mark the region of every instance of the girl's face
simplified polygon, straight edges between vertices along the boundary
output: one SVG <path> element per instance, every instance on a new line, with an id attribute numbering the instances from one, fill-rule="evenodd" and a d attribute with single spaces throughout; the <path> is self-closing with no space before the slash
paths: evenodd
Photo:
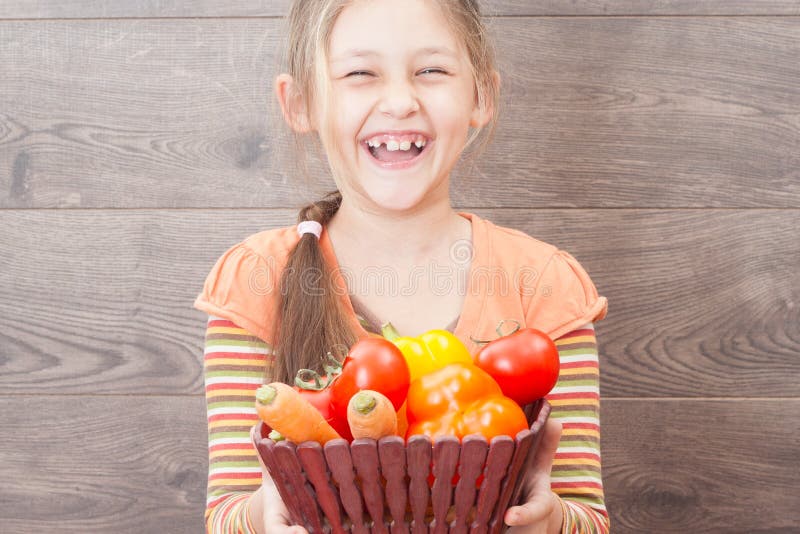
<path id="1" fill-rule="evenodd" d="M 332 31 L 329 53 L 329 68 L 332 86 L 332 128 L 339 148 L 333 155 L 341 163 L 343 175 L 334 177 L 345 199 L 354 199 L 363 209 L 401 211 L 449 200 L 449 175 L 465 145 L 470 126 L 479 127 L 485 125 L 490 116 L 478 109 L 474 83 L 467 54 L 437 7 L 429 0 L 360 0 L 345 8 L 338 18 Z"/>

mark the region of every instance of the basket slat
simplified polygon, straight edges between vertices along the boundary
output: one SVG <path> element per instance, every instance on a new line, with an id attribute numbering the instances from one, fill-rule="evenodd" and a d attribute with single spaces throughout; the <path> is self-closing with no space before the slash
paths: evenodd
<path id="1" fill-rule="evenodd" d="M 298 511 L 302 519 L 300 524 L 310 531 L 322 533 L 323 529 L 313 491 L 307 481 L 297 457 L 296 445 L 290 441 L 282 441 L 277 443 L 273 451 L 278 465 L 289 477 L 298 505 Z"/>
<path id="2" fill-rule="evenodd" d="M 431 441 L 429 437 L 424 435 L 417 435 L 409 437 L 407 445 L 407 452 L 408 474 L 410 478 L 409 487 L 409 496 L 412 512 L 411 533 L 416 534 L 428 534 L 428 527 L 425 520 L 429 501 L 429 492 L 428 478 L 431 460 Z"/>
<path id="3" fill-rule="evenodd" d="M 497 504 L 494 516 L 489 523 L 489 532 L 493 534 L 501 532 L 504 525 L 503 519 L 506 509 L 511 505 L 519 505 L 524 487 L 524 475 L 529 469 L 542 438 L 542 429 L 550 413 L 551 408 L 549 403 L 538 402 L 532 415 L 534 419 L 530 429 L 518 433 L 516 437 L 517 444 L 508 474 L 504 483 L 502 492 Z"/>
<path id="4" fill-rule="evenodd" d="M 342 511 L 338 494 L 335 488 L 330 482 L 329 475 L 325 461 L 322 446 L 316 442 L 305 442 L 297 446 L 298 458 L 315 490 L 317 500 L 325 516 L 333 534 L 346 534 L 345 530 L 342 526 Z"/>
<path id="5" fill-rule="evenodd" d="M 351 444 L 351 454 L 354 466 L 361 483 L 361 493 L 373 523 L 372 530 L 373 534 L 389 534 L 384 522 L 384 499 L 380 476 L 377 442 L 373 439 L 356 439 Z"/>
<path id="6" fill-rule="evenodd" d="M 533 440 L 530 447 L 531 451 L 526 460 L 525 464 L 521 470 L 523 472 L 527 471 L 530 464 L 534 459 L 536 451 L 539 447 L 543 435 L 542 430 L 546 422 L 550 415 L 552 408 L 548 402 L 541 400 L 536 403 L 535 420 L 532 422 L 530 430 L 533 435 Z M 510 503 L 519 504 L 521 496 L 523 489 L 523 484 L 517 484 L 512 496 Z"/>
<path id="7" fill-rule="evenodd" d="M 523 412 L 525 413 L 528 426 L 530 427 L 534 422 L 536 418 L 543 403 L 543 398 L 533 402 L 525 405 L 523 408 Z"/>
<path id="8" fill-rule="evenodd" d="M 501 485 L 501 491 L 497 501 L 494 507 L 494 512 L 488 524 L 488 530 L 489 534 L 499 534 L 504 525 L 504 514 L 508 507 L 517 479 L 523 476 L 522 467 L 533 440 L 533 435 L 528 428 L 519 432 L 515 438 L 515 446 L 514 453 L 509 465 L 506 476 Z"/>
<path id="9" fill-rule="evenodd" d="M 466 534 L 468 528 L 469 514 L 475 501 L 475 495 L 477 491 L 476 484 L 478 478 L 482 472 L 482 468 L 488 451 L 488 443 L 482 435 L 468 435 L 463 438 L 461 447 L 462 447 L 459 465 L 459 480 L 456 487 L 454 499 L 455 507 L 455 518 L 451 525 L 451 534 Z"/>
<path id="10" fill-rule="evenodd" d="M 487 532 L 489 522 L 500 492 L 500 485 L 504 478 L 515 447 L 515 441 L 509 436 L 497 436 L 491 440 L 484 470 L 484 476 L 478 497 L 475 519 L 470 529 L 470 534 L 482 534 Z"/>
<path id="11" fill-rule="evenodd" d="M 262 458 L 279 493 L 286 506 L 292 521 L 296 524 L 304 524 L 303 516 L 297 504 L 295 497 L 296 492 L 289 474 L 281 468 L 274 452 L 276 446 L 275 442 L 269 439 L 263 439 L 257 442 L 257 447 Z"/>
<path id="12" fill-rule="evenodd" d="M 398 436 L 387 436 L 378 441 L 378 450 L 382 473 L 386 480 L 386 499 L 392 519 L 390 526 L 391 534 L 408 534 L 409 530 L 405 518 L 408 495 L 408 490 L 405 478 L 406 472 L 406 461 L 405 440 Z"/>
<path id="13" fill-rule="evenodd" d="M 446 534 L 448 530 L 447 516 L 452 496 L 452 479 L 455 474 L 459 456 L 460 443 L 458 438 L 454 436 L 446 436 L 435 439 L 433 454 L 433 473 L 435 478 L 431 493 L 431 498 L 434 518 L 431 524 L 431 533 L 436 534 Z"/>
<path id="14" fill-rule="evenodd" d="M 349 443 L 343 439 L 336 439 L 325 443 L 324 452 L 333 477 L 338 485 L 339 492 L 343 507 L 352 524 L 352 533 L 357 534 L 371 534 L 364 521 L 362 501 L 355 480 Z"/>

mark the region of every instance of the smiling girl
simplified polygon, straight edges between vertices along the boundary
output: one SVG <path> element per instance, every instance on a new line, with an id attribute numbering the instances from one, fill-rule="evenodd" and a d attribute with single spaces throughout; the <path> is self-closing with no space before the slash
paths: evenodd
<path id="1" fill-rule="evenodd" d="M 229 248 L 213 267 L 194 306 L 210 314 L 206 336 L 205 370 L 209 428 L 209 473 L 206 524 L 209 532 L 306 532 L 301 526 L 289 526 L 286 509 L 253 448 L 249 432 L 257 420 L 253 406 L 255 388 L 265 380 L 291 383 L 298 368 L 320 369 L 320 356 L 336 344 L 351 346 L 358 339 L 379 333 L 382 322 L 390 321 L 402 335 L 416 336 L 433 328 L 450 329 L 475 355 L 479 340 L 491 339 L 501 318 L 545 331 L 558 345 L 563 372 L 548 399 L 554 407 L 538 453 L 525 477 L 525 503 L 508 509 L 504 521 L 518 533 L 608 532 L 600 470 L 598 360 L 593 322 L 606 317 L 607 302 L 572 255 L 515 229 L 499 226 L 474 214 L 452 209 L 449 195 L 450 175 L 466 148 L 477 140 L 487 144 L 497 120 L 500 80 L 476 0 L 295 0 L 290 10 L 288 72 L 276 76 L 275 91 L 285 122 L 299 136 L 315 136 L 322 144 L 337 190 L 299 211 L 298 225 L 262 231 Z M 359 283 L 376 270 L 388 268 L 392 280 L 411 280 L 404 289 L 362 287 Z"/>

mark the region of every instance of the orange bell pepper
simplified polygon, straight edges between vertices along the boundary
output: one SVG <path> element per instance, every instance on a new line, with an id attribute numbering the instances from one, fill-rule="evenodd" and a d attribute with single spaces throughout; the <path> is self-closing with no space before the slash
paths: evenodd
<path id="1" fill-rule="evenodd" d="M 513 437 L 520 431 L 528 428 L 526 416 L 518 404 L 510 398 L 504 396 L 499 386 L 489 374 L 474 365 L 461 362 L 455 362 L 422 376 L 410 384 L 407 400 L 407 415 L 409 423 L 406 438 L 418 434 L 427 435 L 433 439 L 439 436 L 453 435 L 461 439 L 468 434 L 482 434 L 488 441 L 499 434 Z"/>

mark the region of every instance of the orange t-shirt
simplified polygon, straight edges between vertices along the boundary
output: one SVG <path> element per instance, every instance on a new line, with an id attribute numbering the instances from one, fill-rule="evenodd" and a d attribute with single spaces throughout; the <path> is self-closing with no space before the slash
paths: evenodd
<path id="1" fill-rule="evenodd" d="M 568 253 L 517 230 L 496 225 L 472 213 L 457 212 L 471 222 L 472 233 L 471 260 L 462 310 L 453 333 L 475 354 L 481 347 L 472 340 L 489 340 L 497 337 L 496 327 L 502 319 L 519 321 L 522 327 L 532 327 L 542 330 L 554 339 L 587 323 L 603 319 L 607 312 L 607 299 L 599 295 L 589 276 L 575 258 Z M 195 308 L 232 321 L 272 345 L 272 329 L 276 320 L 280 276 L 290 251 L 300 238 L 295 225 L 258 232 L 230 248 L 217 260 L 194 303 Z M 322 252 L 333 272 L 334 284 L 352 321 L 353 328 L 362 338 L 370 335 L 358 320 L 326 229 L 319 236 Z"/>

